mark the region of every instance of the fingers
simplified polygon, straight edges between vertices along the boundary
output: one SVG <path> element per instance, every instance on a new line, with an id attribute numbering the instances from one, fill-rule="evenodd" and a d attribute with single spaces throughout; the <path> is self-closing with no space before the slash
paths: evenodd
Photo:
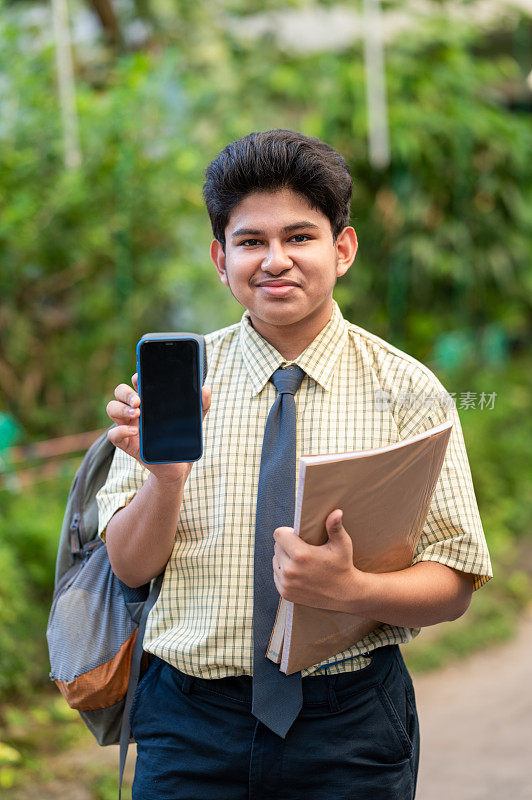
<path id="1" fill-rule="evenodd" d="M 138 449 L 139 424 L 141 400 L 138 391 L 138 376 L 136 372 L 132 377 L 133 388 L 127 384 L 123 383 L 116 387 L 114 394 L 116 399 L 109 402 L 106 407 L 106 411 L 109 417 L 115 422 L 117 426 L 108 432 L 108 439 L 116 446 L 127 451 Z M 203 419 L 211 406 L 211 388 L 203 386 L 202 392 Z"/>
<path id="2" fill-rule="evenodd" d="M 117 401 L 110 401 L 106 408 L 108 415 L 118 424 L 123 424 L 129 422 L 130 420 L 138 418 L 140 414 L 140 408 L 133 407 L 128 404 Z"/>
<path id="3" fill-rule="evenodd" d="M 140 415 L 140 399 L 137 393 L 129 386 L 125 384 L 121 384 L 115 388 L 114 392 L 116 399 L 109 402 L 106 407 L 106 411 L 109 417 L 118 425 L 129 424 L 138 419 Z"/>
<path id="4" fill-rule="evenodd" d="M 120 384 L 114 391 L 116 400 L 110 401 L 107 405 L 106 410 L 109 417 L 116 423 L 117 427 L 108 431 L 108 438 L 111 443 L 123 450 L 132 454 L 138 449 L 140 406 L 140 399 L 136 391 L 126 384 Z"/>
<path id="5" fill-rule="evenodd" d="M 106 409 L 108 415 L 118 426 L 108 431 L 108 438 L 115 446 L 127 451 L 138 449 L 138 439 L 139 433 L 140 399 L 136 391 L 126 384 L 121 384 L 116 388 L 114 393 L 116 398 L 108 403 Z"/>
<path id="6" fill-rule="evenodd" d="M 110 429 L 107 434 L 109 441 L 117 447 L 127 450 L 131 442 L 131 440 L 138 436 L 139 431 L 138 427 L 126 426 L 121 425 Z"/>
<path id="7" fill-rule="evenodd" d="M 117 400 L 127 404 L 133 407 L 140 407 L 140 398 L 136 390 L 133 390 L 130 385 L 125 384 L 121 384 L 117 386 L 114 393 Z"/>

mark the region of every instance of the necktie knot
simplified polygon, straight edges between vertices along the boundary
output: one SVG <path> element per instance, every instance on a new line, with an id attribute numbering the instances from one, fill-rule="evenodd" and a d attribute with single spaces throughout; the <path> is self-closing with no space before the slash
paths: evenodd
<path id="1" fill-rule="evenodd" d="M 283 368 L 277 369 L 273 374 L 270 379 L 274 384 L 280 394 L 288 394 L 295 395 L 300 386 L 305 375 L 304 370 L 296 366 L 283 369 Z"/>

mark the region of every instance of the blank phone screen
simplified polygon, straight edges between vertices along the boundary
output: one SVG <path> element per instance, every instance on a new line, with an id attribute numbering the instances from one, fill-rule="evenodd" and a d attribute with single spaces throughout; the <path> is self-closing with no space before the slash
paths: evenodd
<path id="1" fill-rule="evenodd" d="M 155 340 L 143 342 L 139 350 L 139 369 L 141 400 L 141 421 L 143 459 L 148 462 L 192 461 L 201 457 L 201 421 L 199 363 L 199 347 L 198 342 L 190 340 Z"/>

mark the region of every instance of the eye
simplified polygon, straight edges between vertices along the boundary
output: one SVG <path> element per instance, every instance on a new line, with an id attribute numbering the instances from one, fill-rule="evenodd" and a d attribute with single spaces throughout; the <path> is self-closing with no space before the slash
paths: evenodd
<path id="1" fill-rule="evenodd" d="M 242 245 L 255 246 L 255 245 L 260 243 L 259 240 L 255 239 L 247 239 L 249 240 L 245 240 L 240 243 Z"/>
<path id="2" fill-rule="evenodd" d="M 299 241 L 304 240 L 309 240 L 310 238 L 308 235 L 304 234 L 296 234 L 291 238 L 294 239 L 299 239 Z"/>

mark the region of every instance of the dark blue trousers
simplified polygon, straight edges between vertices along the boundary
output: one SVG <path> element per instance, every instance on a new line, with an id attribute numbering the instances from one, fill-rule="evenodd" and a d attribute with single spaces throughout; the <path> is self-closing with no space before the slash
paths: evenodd
<path id="1" fill-rule="evenodd" d="M 153 658 L 137 689 L 131 713 L 132 732 L 137 744 L 137 760 L 132 800 L 414 800 L 419 758 L 419 727 L 413 685 L 398 645 L 389 645 L 372 652 L 372 663 L 357 672 L 303 677 L 303 708 L 284 740 L 251 715 L 251 676 L 243 676 L 209 680 L 190 677 L 158 658 Z"/>

